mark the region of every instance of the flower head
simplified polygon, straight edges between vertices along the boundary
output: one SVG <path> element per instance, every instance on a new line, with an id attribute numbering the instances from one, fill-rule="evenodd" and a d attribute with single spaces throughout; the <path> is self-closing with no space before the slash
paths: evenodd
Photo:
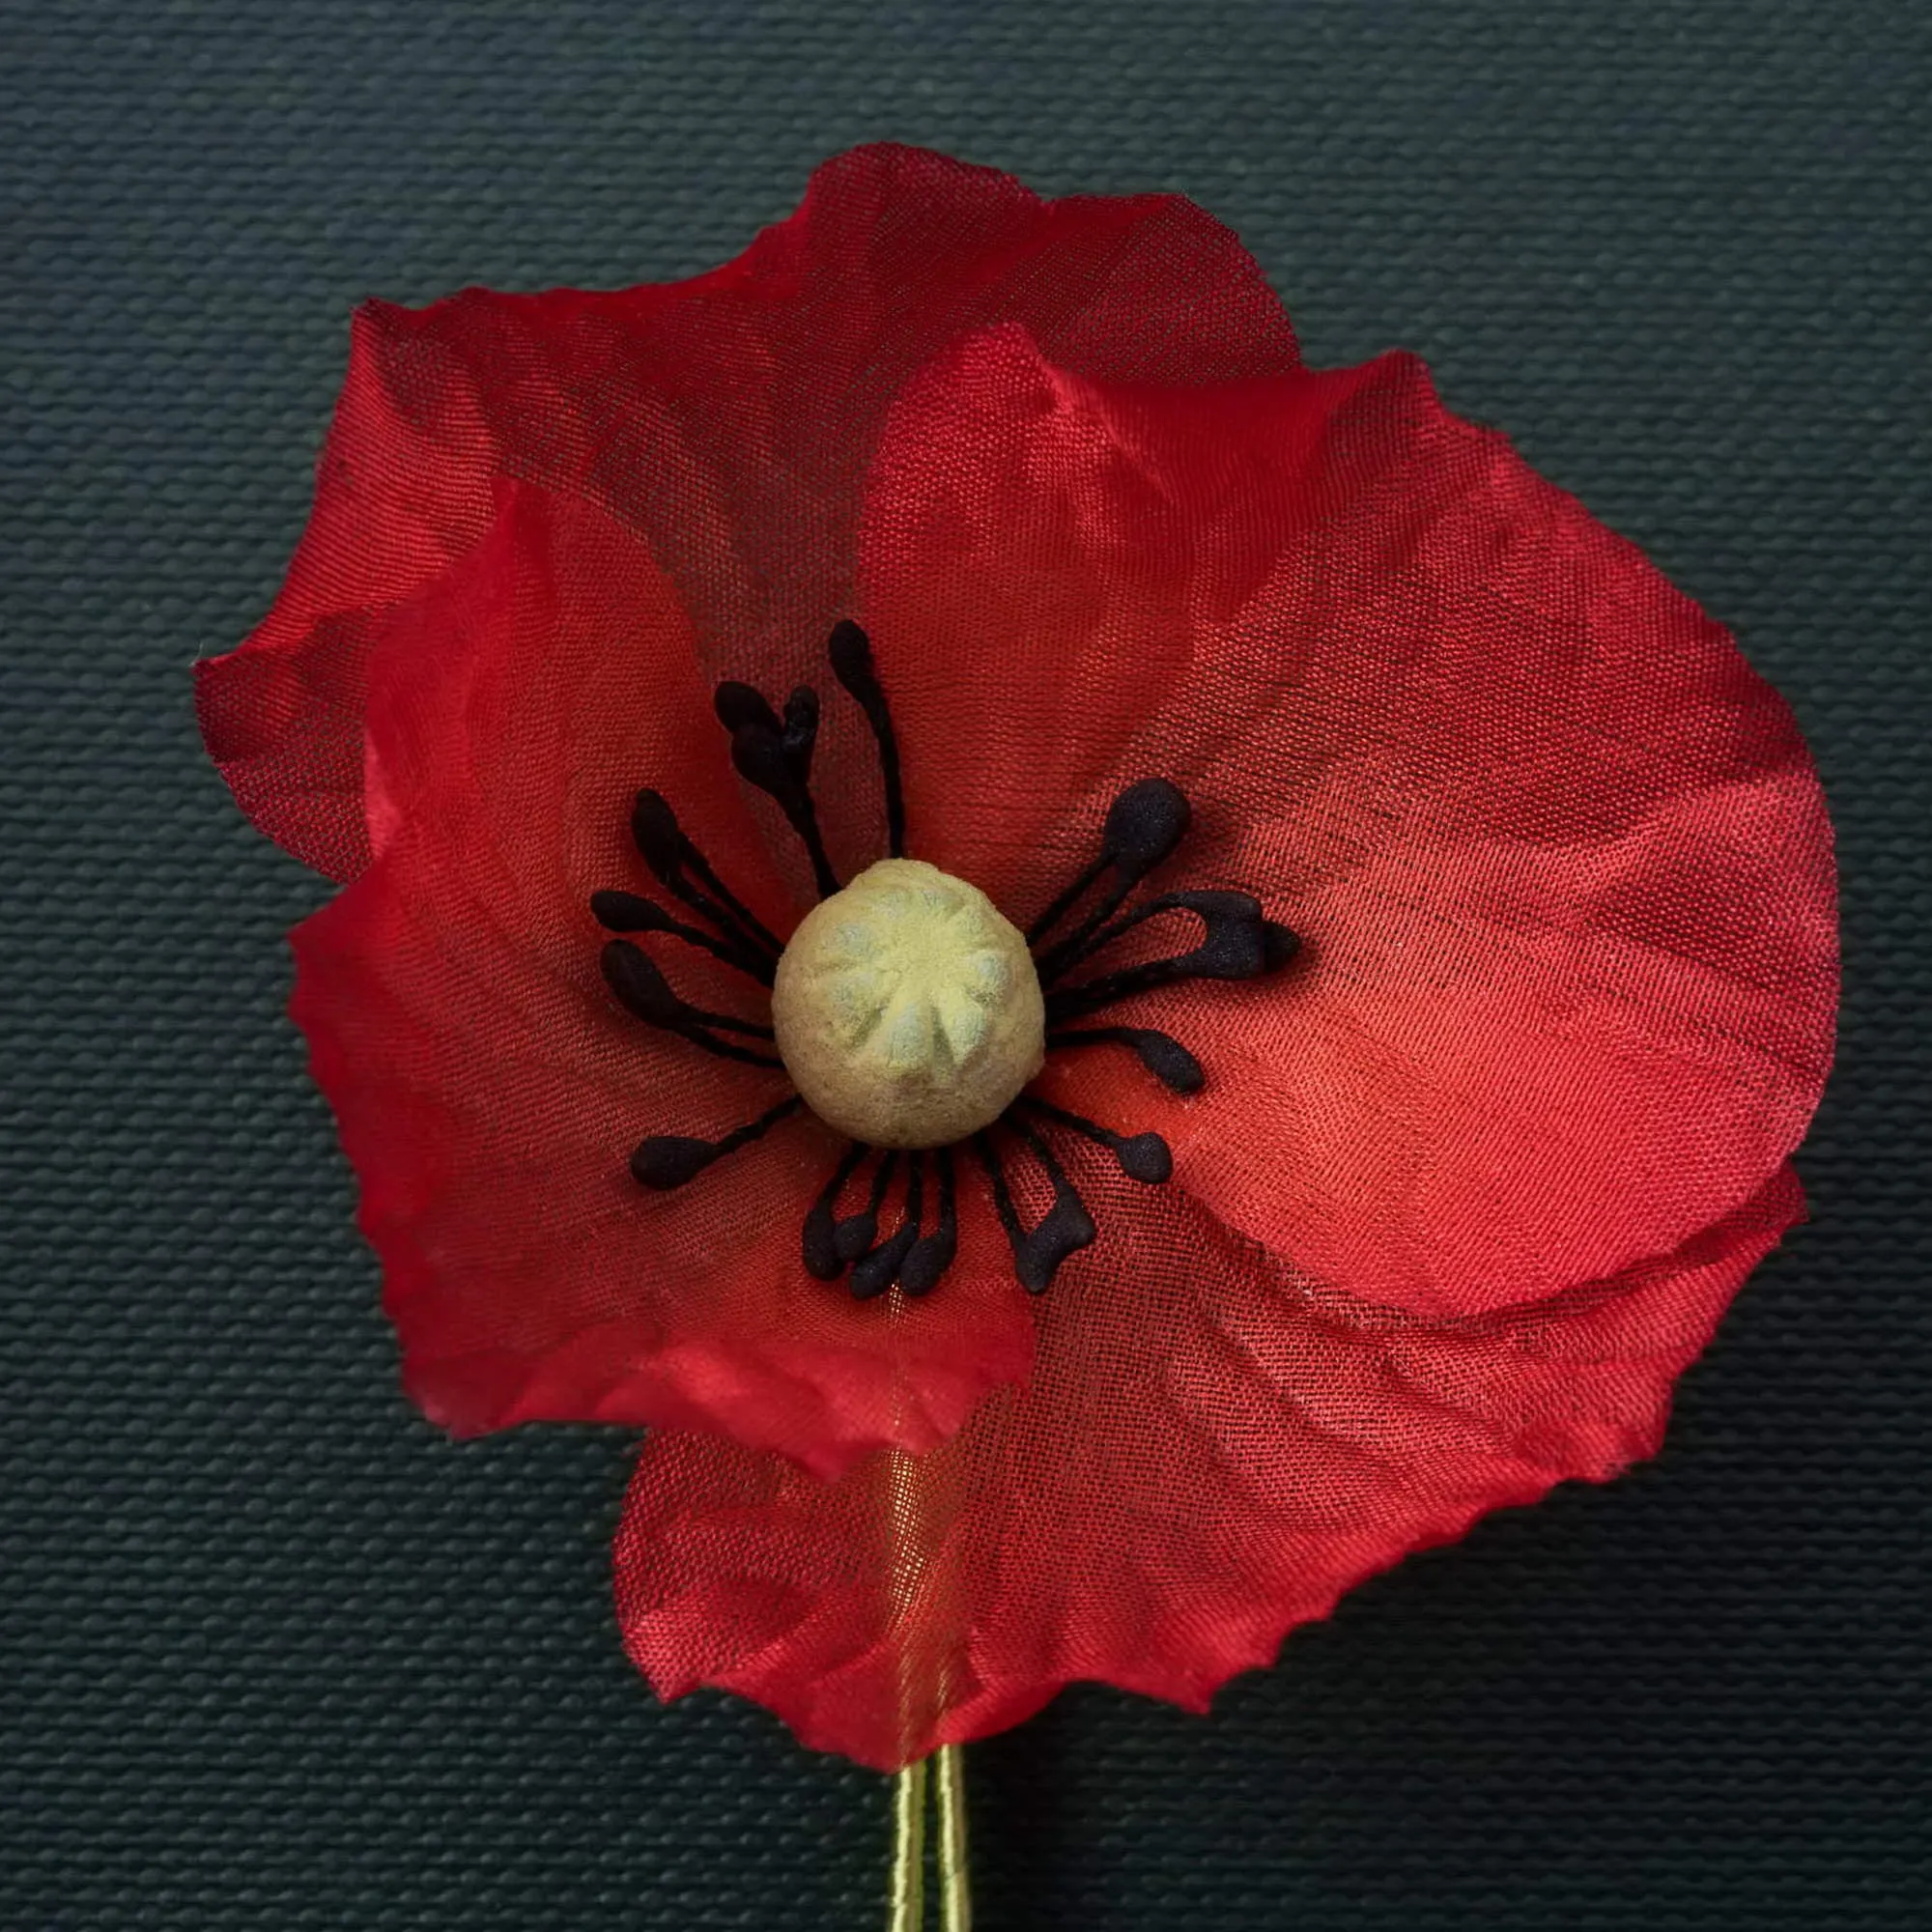
<path id="1" fill-rule="evenodd" d="M 1673 1379 L 1802 1202 L 1787 1168 L 1827 1069 L 1836 985 L 1829 828 L 1800 736 L 1726 635 L 1494 436 L 1450 416 L 1412 359 L 1310 373 L 1261 277 L 1224 230 L 1174 199 L 1039 201 L 1007 179 L 899 149 L 828 162 L 795 217 L 689 284 L 365 310 L 310 529 L 275 611 L 242 650 L 201 668 L 203 728 L 244 808 L 283 843 L 349 883 L 298 935 L 297 1012 L 340 1122 L 417 1399 L 465 1432 L 544 1417 L 651 1423 L 618 1552 L 627 1639 L 662 1690 L 718 1681 L 772 1703 L 811 1742 L 885 1765 L 1014 1720 L 1071 1676 L 1096 1676 L 1194 1703 L 1363 1576 L 1564 1476 L 1605 1477 L 1655 1446 Z"/>

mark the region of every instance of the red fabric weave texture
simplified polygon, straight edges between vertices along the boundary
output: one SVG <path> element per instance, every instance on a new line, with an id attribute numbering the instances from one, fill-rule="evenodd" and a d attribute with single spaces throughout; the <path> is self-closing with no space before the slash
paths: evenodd
<path id="1" fill-rule="evenodd" d="M 1070 1678 L 1096 1677 L 1196 1706 L 1361 1577 L 1564 1477 L 1604 1479 L 1657 1446 L 1674 1379 L 1803 1202 L 1788 1166 L 1828 1069 L 1837 970 L 1829 829 L 1808 756 L 1786 710 L 1719 628 L 1494 435 L 1453 418 L 1410 357 L 1309 373 L 1275 298 L 1228 233 L 1178 199 L 1038 201 L 1008 179 L 900 149 L 868 149 L 826 164 L 796 215 L 710 276 L 611 295 L 460 296 L 421 312 L 365 309 L 305 540 L 271 615 L 240 651 L 199 668 L 203 730 L 245 810 L 346 890 L 298 934 L 297 1012 L 340 1122 L 417 1400 L 464 1433 L 541 1418 L 650 1423 L 616 1555 L 626 1641 L 663 1692 L 723 1683 L 777 1709 L 808 1743 L 882 1766 L 1017 1721 Z M 710 1060 L 614 1012 L 599 980 L 591 891 L 647 884 L 624 831 L 630 794 L 656 785 L 763 920 L 783 934 L 809 901 L 810 874 L 777 813 L 733 778 L 708 701 L 718 678 L 824 685 L 823 638 L 846 614 L 868 628 L 904 747 L 911 853 L 976 882 L 1023 925 L 1089 856 L 1109 799 L 1149 774 L 1181 784 L 1197 823 L 1167 882 L 1248 889 L 1305 941 L 1285 977 L 1161 989 L 1117 1015 L 1175 1033 L 1208 1069 L 1204 1093 L 1178 1099 L 1122 1054 L 1054 1057 L 1038 1091 L 1108 1124 L 1169 1138 L 1176 1180 L 1151 1192 L 1096 1155 L 1076 1173 L 1102 1233 L 1037 1305 L 1023 1297 L 978 1183 L 963 1188 L 961 1260 L 929 1301 L 860 1304 L 804 1272 L 797 1225 L 838 1145 L 810 1121 L 786 1126 L 684 1191 L 646 1197 L 624 1166 L 644 1132 L 722 1133 L 783 1094 L 782 1077 Z M 885 849 L 871 744 L 850 708 L 828 702 L 815 787 L 843 876 Z M 665 961 L 697 1003 L 753 1015 L 734 976 L 685 953 Z"/>

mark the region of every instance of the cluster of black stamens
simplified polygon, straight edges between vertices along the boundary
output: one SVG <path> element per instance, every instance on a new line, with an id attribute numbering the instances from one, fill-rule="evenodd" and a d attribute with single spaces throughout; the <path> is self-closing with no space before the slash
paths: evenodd
<path id="1" fill-rule="evenodd" d="M 1169 1034 L 1143 1026 L 1077 1024 L 1120 1002 L 1184 979 L 1248 980 L 1280 968 L 1295 953 L 1297 939 L 1246 893 L 1213 890 L 1161 892 L 1128 907 L 1134 890 L 1179 846 L 1191 820 L 1186 799 L 1171 781 L 1149 778 L 1125 787 L 1106 813 L 1098 854 L 1035 920 L 1026 933 L 1045 999 L 1047 1050 L 1121 1045 L 1174 1093 L 1194 1094 L 1206 1080 L 1199 1061 Z M 812 1276 L 831 1281 L 848 1270 L 852 1293 L 868 1300 L 896 1286 L 913 1297 L 930 1292 L 952 1263 L 958 1244 L 954 1149 L 881 1150 L 851 1142 L 803 1221 L 803 1260 Z M 1104 1150 L 1128 1178 L 1154 1186 L 1171 1178 L 1171 1151 L 1158 1133 L 1124 1134 L 1024 1094 L 992 1127 L 970 1137 L 1023 1287 L 1043 1292 L 1063 1260 L 1095 1238 L 1093 1217 L 1048 1138 L 1055 1132 Z M 630 823 L 636 846 L 660 886 L 702 925 L 631 891 L 598 891 L 590 902 L 596 920 L 612 934 L 661 934 L 706 952 L 766 988 L 772 986 L 783 945 L 722 881 L 657 791 L 639 792 Z M 752 686 L 726 681 L 714 697 L 738 773 L 773 800 L 805 845 L 821 899 L 840 890 L 819 829 L 810 778 L 820 715 L 817 692 L 801 685 L 778 711 Z M 639 944 L 615 937 L 603 948 L 602 968 L 611 993 L 632 1015 L 720 1057 L 782 1072 L 771 1025 L 687 1003 Z M 896 736 L 865 632 L 847 619 L 834 628 L 828 651 L 836 677 L 865 713 L 880 752 L 891 857 L 904 856 L 905 818 Z M 796 1094 L 716 1141 L 656 1133 L 638 1145 L 630 1163 L 637 1181 L 654 1189 L 675 1188 L 804 1109 Z M 1202 936 L 1190 950 L 1070 980 L 1066 978 L 1151 920 L 1179 914 L 1198 922 Z M 1033 1161 L 1051 1192 L 1050 1206 L 1030 1228 L 1018 1207 L 1003 1160 L 1015 1153 Z M 883 1236 L 880 1223 L 897 1183 L 898 1216 Z"/>

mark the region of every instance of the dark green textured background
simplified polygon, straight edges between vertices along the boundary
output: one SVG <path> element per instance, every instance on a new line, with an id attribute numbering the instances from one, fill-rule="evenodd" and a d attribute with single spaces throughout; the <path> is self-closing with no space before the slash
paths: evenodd
<path id="1" fill-rule="evenodd" d="M 885 1788 L 721 1697 L 658 1711 L 620 1657 L 605 1569 L 628 1446 L 616 1434 L 554 1430 L 452 1448 L 403 1406 L 345 1171 L 287 1022 L 284 932 L 325 890 L 247 830 L 197 752 L 186 669 L 260 615 L 298 533 L 356 298 L 679 276 L 724 259 L 792 205 L 814 159 L 860 139 L 895 135 L 1010 168 L 1046 190 L 1180 187 L 1239 228 L 1289 301 L 1317 362 L 1414 346 L 1463 411 L 1496 422 L 1739 631 L 1812 733 L 1840 825 L 1850 972 L 1840 1072 L 1804 1164 L 1819 1218 L 1764 1270 L 1686 1388 L 1665 1460 L 1613 1489 L 1566 1492 L 1368 1587 L 1201 1721 L 1093 1689 L 972 1755 L 985 1930 L 1649 1932 L 1918 1927 L 1932 1918 L 1925 1843 L 1926 1155 L 1928 430 L 1930 11 L 1890 5 L 931 4 L 16 5 L 0 5 L 0 614 L 7 653 L 0 804 L 5 1268 L 0 1925 L 23 1930 L 865 1928 L 878 1919 Z"/>

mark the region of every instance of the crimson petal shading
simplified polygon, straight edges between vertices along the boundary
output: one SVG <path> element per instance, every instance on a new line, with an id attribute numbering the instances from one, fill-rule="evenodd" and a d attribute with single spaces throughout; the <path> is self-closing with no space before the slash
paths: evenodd
<path id="1" fill-rule="evenodd" d="M 920 150 L 876 144 L 826 161 L 792 217 L 762 232 L 737 260 L 691 280 L 601 294 L 567 290 L 524 296 L 469 290 L 417 311 L 371 302 L 355 318 L 348 377 L 318 471 L 312 519 L 273 610 L 240 649 L 197 665 L 197 708 L 207 745 L 245 811 L 277 843 L 339 880 L 368 863 L 360 789 L 367 663 L 384 611 L 414 593 L 483 535 L 497 477 L 531 482 L 599 502 L 644 539 L 686 601 L 713 678 L 754 673 L 781 690 L 820 668 L 815 656 L 832 623 L 847 613 L 860 486 L 886 412 L 903 382 L 955 337 L 1008 319 L 1022 322 L 1065 366 L 1119 381 L 1207 383 L 1292 368 L 1299 359 L 1289 321 L 1250 257 L 1227 229 L 1178 195 L 1040 199 L 1011 178 Z M 872 852 L 876 834 L 869 812 L 836 830 L 836 847 Z"/>
<path id="2" fill-rule="evenodd" d="M 616 1605 L 630 1654 L 667 1699 L 709 1684 L 764 1703 L 807 1745 L 886 1770 L 1020 1722 L 1070 1681 L 1096 1680 L 1201 1711 L 1230 1675 L 1269 1662 L 1288 1630 L 1327 1615 L 1343 1592 L 1415 1549 L 1456 1539 L 1489 1510 L 1534 1501 L 1561 1479 L 1606 1480 L 1659 1446 L 1675 1378 L 1700 1350 L 1740 1282 L 1803 1208 L 1796 1179 L 1781 1169 L 1752 1200 L 1676 1252 L 1550 1300 L 1463 1321 L 1430 1321 L 1319 1292 L 1169 1189 L 1157 1215 L 1115 1235 L 1107 1274 L 1141 1286 L 1131 1296 L 1097 1281 L 1046 1301 L 1034 1381 L 991 1400 L 951 1442 L 929 1455 L 871 1457 L 831 1486 L 712 1436 L 655 1435 L 641 1448 L 615 1547 Z"/>
<path id="3" fill-rule="evenodd" d="M 387 618 L 370 667 L 369 796 L 377 854 L 365 872 L 297 931 L 294 1009 L 361 1185 L 361 1224 L 381 1256 L 410 1388 L 433 1419 L 464 1434 L 542 1418 L 721 1429 L 827 1475 L 880 1445 L 926 1449 L 955 1430 L 986 1389 L 1025 1375 L 1032 1328 L 989 1215 L 969 1200 L 960 1260 L 928 1306 L 861 1305 L 806 1274 L 799 1247 L 802 1213 L 841 1144 L 810 1120 L 786 1124 L 687 1189 L 657 1195 L 636 1186 L 626 1157 L 647 1132 L 721 1135 L 790 1093 L 783 1075 L 720 1061 L 618 1010 L 603 984 L 588 897 L 600 886 L 650 887 L 626 833 L 632 791 L 647 778 L 687 814 L 715 865 L 781 934 L 794 919 L 707 715 L 708 686 L 676 595 L 635 536 L 592 505 L 509 484 L 478 547 Z M 712 1009 L 757 1015 L 764 990 L 700 952 L 665 946 L 664 961 L 683 990 Z"/>
<path id="4" fill-rule="evenodd" d="M 1067 1681 L 1094 1677 L 1196 1707 L 1362 1577 L 1569 1477 L 1603 1480 L 1657 1446 L 1674 1380 L 1803 1202 L 1788 1165 L 1830 1065 L 1837 970 L 1830 824 L 1792 718 L 1717 625 L 1494 434 L 1455 418 L 1410 356 L 1312 373 L 1256 267 L 1226 230 L 1177 197 L 1040 199 L 1009 178 L 906 148 L 871 147 L 825 163 L 796 213 L 710 274 L 607 294 L 466 292 L 421 310 L 362 309 L 308 527 L 274 608 L 241 649 L 196 667 L 204 739 L 249 816 L 346 888 L 297 932 L 294 1010 L 339 1122 L 416 1401 L 458 1434 L 547 1419 L 650 1425 L 617 1545 L 618 1604 L 630 1650 L 665 1695 L 720 1683 L 776 1709 L 805 1741 L 885 1768 L 1019 1720 Z M 1300 942 L 1293 955 L 1240 927 L 1269 978 L 1142 986 L 1098 1020 L 1168 1032 L 1206 1068 L 1199 1093 L 1172 1094 L 1118 1044 L 1053 1055 L 1033 1093 L 1058 1153 L 1015 1151 L 1007 1178 L 1027 1226 L 1073 1186 L 1099 1232 L 1037 1303 L 1016 1290 L 1000 1220 L 962 1162 L 958 1257 L 938 1293 L 861 1303 L 806 1272 L 799 1225 L 843 1144 L 801 1111 L 679 1189 L 639 1186 L 627 1158 L 647 1134 L 719 1138 L 784 1105 L 782 1069 L 716 1057 L 622 1010 L 602 980 L 592 893 L 653 890 L 627 828 L 639 787 L 660 790 L 758 922 L 782 938 L 819 888 L 883 855 L 886 791 L 868 721 L 828 675 L 827 634 L 862 623 L 903 753 L 908 851 L 980 885 L 1024 928 L 1091 863 L 1112 800 L 1150 778 L 1186 794 L 1192 830 L 1141 889 L 1250 894 Z M 780 802 L 739 781 L 712 706 L 722 678 L 817 718 L 810 774 L 828 855 L 810 864 Z M 767 1015 L 759 979 L 667 935 L 642 941 L 680 997 L 755 1028 Z M 1134 923 L 1055 992 L 1189 948 L 1198 897 Z M 1171 1184 L 1133 1181 L 1106 1137 L 1158 1133 L 1173 1151 Z"/>
<path id="5" fill-rule="evenodd" d="M 1830 1065 L 1837 994 L 1831 831 L 1814 768 L 1786 708 L 1716 625 L 1571 498 L 1533 474 L 1499 437 L 1451 416 L 1412 358 L 1187 390 L 1098 384 L 1055 366 L 1017 325 L 959 343 L 908 388 L 886 430 L 862 527 L 861 607 L 894 680 L 914 819 L 933 827 L 933 861 L 984 886 L 1022 924 L 1091 854 L 1109 800 L 1124 781 L 1154 773 L 1181 784 L 1196 823 L 1170 874 L 1255 893 L 1306 945 L 1279 980 L 1163 986 L 1108 1013 L 1178 1036 L 1208 1071 L 1198 1098 L 1168 1097 L 1122 1054 L 1050 1063 L 1046 1090 L 1097 1119 L 1165 1131 L 1180 1181 L 1232 1225 L 1340 1293 L 1447 1316 L 1537 1299 L 1676 1247 L 1753 1195 L 1803 1137 Z M 1169 948 L 1182 921 L 1141 926 L 1122 960 Z"/>

